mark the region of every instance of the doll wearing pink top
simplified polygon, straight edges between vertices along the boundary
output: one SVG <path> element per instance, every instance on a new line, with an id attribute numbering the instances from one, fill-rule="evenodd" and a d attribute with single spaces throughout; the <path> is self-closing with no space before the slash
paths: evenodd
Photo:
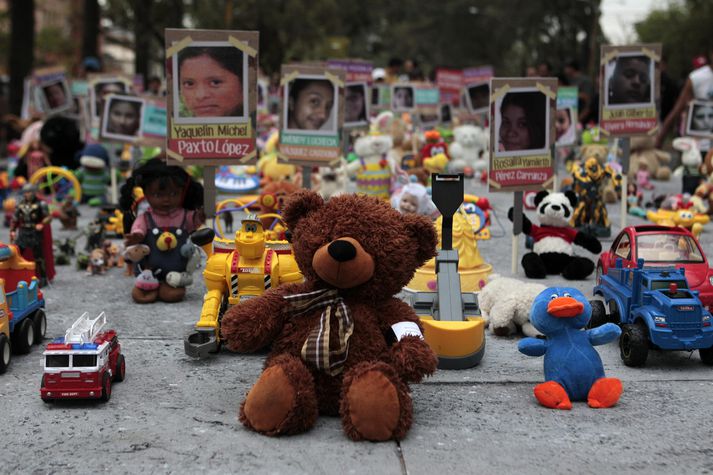
<path id="1" fill-rule="evenodd" d="M 131 227 L 131 231 L 125 238 L 126 246 L 144 245 L 145 255 L 138 263 L 135 270 L 137 275 L 150 269 L 160 284 L 157 289 L 147 289 L 136 285 L 132 290 L 132 297 L 138 303 L 149 303 L 158 300 L 173 302 L 182 300 L 185 295 L 185 287 L 173 287 L 166 282 L 166 276 L 172 272 L 185 272 L 190 251 L 193 245 L 189 241 L 189 235 L 203 223 L 205 216 L 202 210 L 203 200 L 203 187 L 193 180 L 180 166 L 168 166 L 158 159 L 153 159 L 135 171 L 132 176 L 122 188 L 122 193 L 131 192 L 135 186 L 140 186 L 149 205 L 148 209 L 137 217 Z"/>

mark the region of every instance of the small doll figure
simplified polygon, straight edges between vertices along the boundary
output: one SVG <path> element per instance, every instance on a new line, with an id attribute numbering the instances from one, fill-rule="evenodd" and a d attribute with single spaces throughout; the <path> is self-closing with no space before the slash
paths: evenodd
<path id="1" fill-rule="evenodd" d="M 636 173 L 636 183 L 637 187 L 646 190 L 650 190 L 654 189 L 654 185 L 650 181 L 650 175 L 647 164 L 643 162 L 639 162 L 639 169 Z"/>
<path id="2" fill-rule="evenodd" d="M 77 230 L 77 220 L 80 214 L 74 201 L 74 197 L 69 193 L 62 202 L 61 206 L 57 213 L 57 217 L 63 225 L 63 229 L 70 230 Z"/>
<path id="3" fill-rule="evenodd" d="M 644 218 L 646 217 L 646 210 L 642 206 L 642 193 L 638 190 L 637 185 L 633 183 L 629 183 L 627 186 L 627 202 L 628 214 L 639 217 Z"/>
<path id="4" fill-rule="evenodd" d="M 419 183 L 409 183 L 392 196 L 392 206 L 403 214 L 407 214 L 411 213 L 424 215 L 432 217 L 435 208 L 425 187 Z"/>
<path id="5" fill-rule="evenodd" d="M 131 255 L 131 246 L 140 245 L 148 246 L 148 252 L 140 261 L 135 270 L 151 270 L 159 282 L 158 288 L 146 290 L 145 286 L 133 286 L 132 297 L 136 303 L 150 303 L 159 299 L 166 302 L 176 302 L 183 299 L 186 291 L 184 287 L 173 287 L 167 282 L 176 282 L 172 274 L 185 272 L 190 257 L 194 251 L 194 246 L 189 240 L 189 235 L 204 222 L 205 216 L 202 210 L 203 200 L 203 187 L 192 179 L 183 168 L 176 166 L 169 166 L 157 159 L 152 159 L 136 170 L 121 189 L 122 195 L 131 194 L 135 186 L 141 186 L 150 208 L 136 218 L 131 227 L 131 232 L 124 237 L 127 250 L 126 255 Z"/>
<path id="6" fill-rule="evenodd" d="M 38 198 L 36 185 L 26 184 L 22 190 L 22 199 L 16 206 L 10 229 L 11 242 L 16 244 L 25 258 L 35 262 L 35 272 L 40 282 L 40 287 L 45 285 L 55 276 L 50 222 L 51 218 L 47 204 Z"/>

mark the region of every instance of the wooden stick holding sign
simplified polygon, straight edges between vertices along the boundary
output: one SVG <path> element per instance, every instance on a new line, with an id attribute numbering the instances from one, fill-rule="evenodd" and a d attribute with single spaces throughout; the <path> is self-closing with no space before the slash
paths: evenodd
<path id="1" fill-rule="evenodd" d="M 517 273 L 518 241 L 517 235 L 522 232 L 522 223 L 523 191 L 538 190 L 551 187 L 554 176 L 553 144 L 555 135 L 554 120 L 556 102 L 557 80 L 553 78 L 493 78 L 490 83 L 490 129 L 491 137 L 490 162 L 488 178 L 489 191 L 493 192 L 514 191 L 512 268 L 513 274 Z M 529 125 L 523 129 L 517 125 L 524 121 Z"/>
<path id="2" fill-rule="evenodd" d="M 627 224 L 628 208 L 628 173 L 630 161 L 630 137 L 624 137 L 620 139 L 622 155 L 621 162 L 622 168 L 621 191 L 622 196 L 621 201 L 621 229 L 625 228 Z"/>

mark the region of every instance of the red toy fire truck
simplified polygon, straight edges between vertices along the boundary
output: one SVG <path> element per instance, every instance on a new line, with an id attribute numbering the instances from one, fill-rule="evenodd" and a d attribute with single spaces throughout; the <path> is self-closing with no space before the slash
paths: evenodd
<path id="1" fill-rule="evenodd" d="M 58 338 L 48 344 L 43 354 L 44 372 L 42 379 L 40 394 L 43 401 L 48 402 L 59 399 L 100 399 L 107 402 L 111 395 L 113 381 L 119 382 L 125 379 L 125 359 L 121 352 L 121 346 L 114 330 L 102 331 L 107 322 L 105 312 L 91 320 L 85 312 L 66 333 L 64 337 Z"/>

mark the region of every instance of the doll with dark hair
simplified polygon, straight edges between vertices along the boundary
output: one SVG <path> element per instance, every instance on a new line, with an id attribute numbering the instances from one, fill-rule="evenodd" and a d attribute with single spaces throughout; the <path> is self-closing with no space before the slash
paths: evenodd
<path id="1" fill-rule="evenodd" d="M 135 187 L 140 187 L 149 206 L 145 211 L 137 216 L 131 225 L 131 232 L 125 236 L 128 257 L 139 257 L 136 268 L 137 273 L 150 269 L 161 285 L 156 289 L 146 289 L 136 285 L 132 291 L 132 297 L 138 303 L 150 303 L 158 299 L 168 302 L 181 301 L 185 295 L 185 287 L 169 285 L 173 280 L 170 274 L 185 272 L 189 259 L 195 250 L 195 246 L 188 239 L 189 235 L 199 227 L 205 219 L 203 211 L 203 187 L 192 179 L 183 168 L 176 166 L 169 166 L 157 159 L 152 159 L 134 171 L 121 190 L 121 204 L 130 203 Z"/>

